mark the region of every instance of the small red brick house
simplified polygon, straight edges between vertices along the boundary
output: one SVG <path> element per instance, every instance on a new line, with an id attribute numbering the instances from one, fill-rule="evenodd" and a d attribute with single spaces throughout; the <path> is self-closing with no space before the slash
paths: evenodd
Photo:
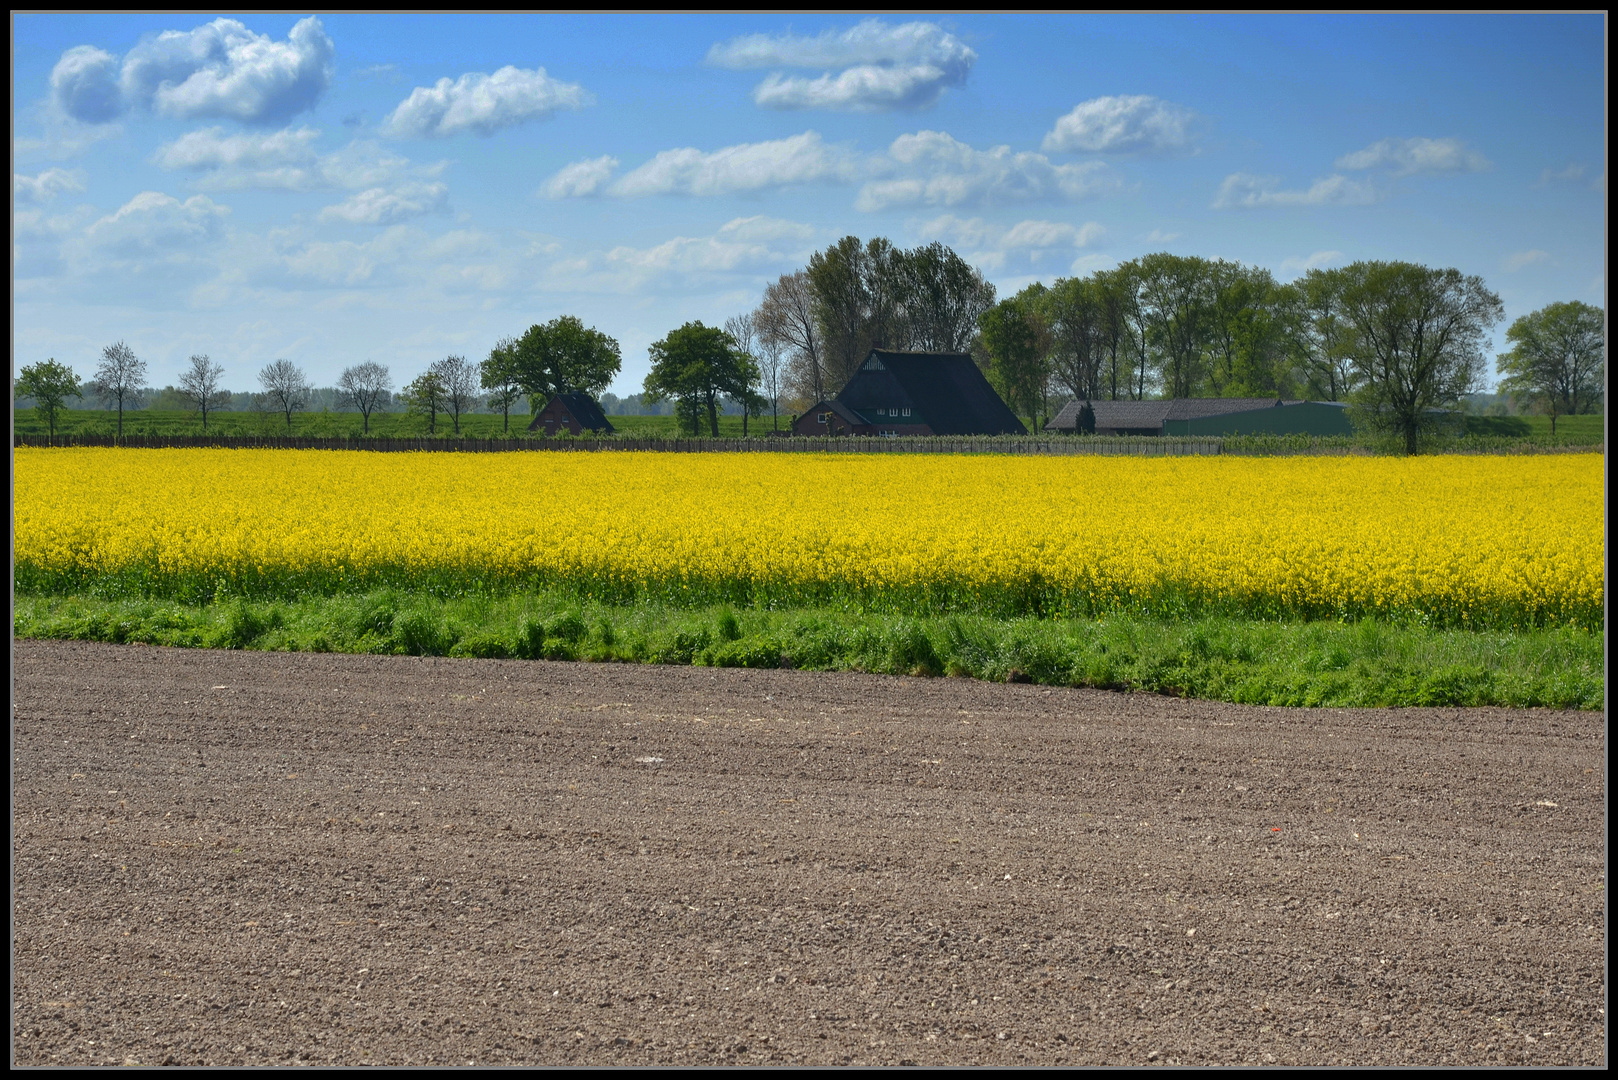
<path id="1" fill-rule="evenodd" d="M 589 431 L 606 434 L 615 430 L 603 413 L 598 403 L 588 394 L 580 391 L 553 395 L 544 408 L 535 415 L 528 428 L 529 432 L 542 432 L 547 436 L 564 432 L 574 435 Z"/>

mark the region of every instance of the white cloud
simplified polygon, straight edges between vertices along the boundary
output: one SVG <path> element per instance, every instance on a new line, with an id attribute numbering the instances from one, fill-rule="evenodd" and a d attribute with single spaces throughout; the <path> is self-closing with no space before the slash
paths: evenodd
<path id="1" fill-rule="evenodd" d="M 608 191 L 616 196 L 635 197 L 663 194 L 716 195 L 810 182 L 854 179 L 855 163 L 847 150 L 825 144 L 817 132 L 810 131 L 783 139 L 735 145 L 709 153 L 690 147 L 664 151 L 615 182 Z"/>
<path id="2" fill-rule="evenodd" d="M 1046 251 L 1079 249 L 1089 246 L 1104 234 L 1105 228 L 1096 222 L 1088 222 L 1080 226 L 1048 220 L 1025 220 L 1007 227 L 980 218 L 963 219 L 947 214 L 921 225 L 921 234 L 929 240 L 940 240 L 968 251 L 968 261 L 985 268 L 996 269 L 1004 265 L 1008 254 L 1025 253 L 1030 260 Z"/>
<path id="3" fill-rule="evenodd" d="M 1179 238 L 1183 234 L 1176 232 L 1167 232 L 1155 229 L 1146 235 L 1145 240 L 1149 243 L 1168 243 Z"/>
<path id="4" fill-rule="evenodd" d="M 744 264 L 766 262 L 778 257 L 764 243 L 727 241 L 714 237 L 698 238 L 676 237 L 652 248 L 640 249 L 624 246 L 617 247 L 605 253 L 606 262 L 639 271 L 731 271 Z"/>
<path id="5" fill-rule="evenodd" d="M 355 141 L 333 153 L 320 155 L 314 147 L 321 132 L 307 127 L 264 134 L 253 133 L 228 135 L 218 127 L 191 132 L 159 148 L 151 160 L 163 168 L 203 173 L 195 185 L 205 190 L 262 189 L 304 191 L 337 188 L 356 189 L 387 185 L 409 174 L 418 179 L 432 179 L 442 171 L 445 164 L 413 165 L 408 159 L 385 150 L 373 141 Z"/>
<path id="6" fill-rule="evenodd" d="M 384 123 L 384 130 L 392 135 L 411 137 L 444 137 L 468 131 L 484 136 L 521 123 L 546 118 L 563 109 L 579 109 L 591 103 L 592 98 L 580 85 L 556 80 L 540 68 L 530 71 L 507 65 L 490 75 L 476 72 L 463 74 L 455 81 L 442 77 L 433 88 L 416 87 L 405 101 L 400 103 Z"/>
<path id="7" fill-rule="evenodd" d="M 1550 260 L 1550 253 L 1536 249 L 1513 253 L 1504 260 L 1504 267 L 1507 272 L 1516 272 L 1528 266 Z"/>
<path id="8" fill-rule="evenodd" d="M 807 241 L 815 235 L 815 229 L 809 225 L 788 220 L 758 215 L 749 217 L 733 219 L 719 228 L 718 235 L 732 240 L 768 242 L 774 240 L 786 240 Z"/>
<path id="9" fill-rule="evenodd" d="M 1490 168 L 1490 163 L 1479 153 L 1455 138 L 1432 139 L 1419 137 L 1406 139 L 1383 139 L 1363 149 L 1343 156 L 1335 162 L 1337 168 L 1359 170 L 1387 167 L 1396 176 L 1429 173 L 1480 171 Z"/>
<path id="10" fill-rule="evenodd" d="M 1345 257 L 1343 252 L 1335 250 L 1321 250 L 1304 257 L 1288 257 L 1281 262 L 1281 271 L 1297 275 L 1313 269 L 1324 269 L 1342 261 Z"/>
<path id="11" fill-rule="evenodd" d="M 1277 177 L 1238 173 L 1228 176 L 1222 183 L 1213 205 L 1217 209 L 1339 204 L 1344 205 L 1362 205 L 1375 201 L 1375 190 L 1368 184 L 1354 181 L 1339 175 L 1333 175 L 1316 181 L 1306 190 L 1283 190 L 1278 187 L 1281 180 Z"/>
<path id="12" fill-rule="evenodd" d="M 137 195 L 112 214 L 99 219 L 86 230 L 84 237 L 90 247 L 124 258 L 168 255 L 208 244 L 222 236 L 224 219 L 230 210 L 201 195 L 194 196 L 182 202 L 161 192 L 147 191 Z"/>
<path id="13" fill-rule="evenodd" d="M 619 160 L 611 156 L 603 156 L 598 158 L 582 160 L 563 167 L 544 184 L 540 191 L 545 198 L 556 199 L 591 196 L 600 192 L 619 165 Z"/>
<path id="14" fill-rule="evenodd" d="M 946 88 L 963 86 L 977 57 L 975 52 L 935 23 L 914 22 L 893 26 L 871 18 L 843 32 L 829 31 L 815 37 L 754 34 L 712 46 L 707 62 L 730 69 L 752 69 L 773 67 L 837 69 L 812 78 L 771 73 L 752 93 L 756 105 L 783 110 L 813 108 L 848 111 L 869 111 L 924 108 L 935 103 Z"/>
<path id="15" fill-rule="evenodd" d="M 1108 193 L 1119 186 L 1108 167 L 1099 163 L 1053 165 L 1045 155 L 1028 152 L 1013 153 L 1007 145 L 980 151 L 942 132 L 922 131 L 896 138 L 889 148 L 887 167 L 901 174 L 899 178 L 873 181 L 863 186 L 856 203 L 858 209 L 872 211 L 898 205 L 934 205 L 953 206 L 1035 200 L 1078 200 Z"/>
<path id="16" fill-rule="evenodd" d="M 219 117 L 250 123 L 280 123 L 313 106 L 333 80 L 335 47 L 317 18 L 309 17 L 296 23 L 283 43 L 253 32 L 239 21 L 221 18 L 191 31 L 166 31 L 137 45 L 124 58 L 120 82 L 124 102 L 150 108 L 164 115 L 184 118 Z"/>
<path id="17" fill-rule="evenodd" d="M 226 135 L 222 128 L 212 127 L 187 133 L 173 142 L 161 146 L 151 159 L 156 165 L 169 170 L 253 169 L 309 162 L 315 158 L 313 144 L 321 132 L 309 127 L 265 133 Z"/>
<path id="18" fill-rule="evenodd" d="M 38 205 L 53 201 L 57 195 L 67 192 L 83 192 L 84 186 L 82 173 L 56 168 L 50 168 L 33 177 L 14 173 L 14 202 L 20 205 L 27 204 Z"/>
<path id="19" fill-rule="evenodd" d="M 393 225 L 412 218 L 447 210 L 447 186 L 442 183 L 405 183 L 393 189 L 378 187 L 359 192 L 343 202 L 323 209 L 319 216 L 321 221 L 371 225 Z"/>
<path id="20" fill-rule="evenodd" d="M 103 124 L 116 119 L 125 108 L 118 82 L 118 60 L 114 55 L 92 46 L 78 46 L 65 51 L 51 72 L 50 78 L 51 100 L 61 115 L 89 124 Z"/>
<path id="21" fill-rule="evenodd" d="M 1549 168 L 1543 169 L 1538 182 L 1538 186 L 1545 186 L 1554 181 L 1577 182 L 1583 179 L 1587 172 L 1586 168 L 1583 164 L 1571 163 L 1563 169 L 1555 171 Z"/>
<path id="22" fill-rule="evenodd" d="M 1057 121 L 1042 143 L 1042 149 L 1048 151 L 1151 154 L 1177 151 L 1186 147 L 1190 139 L 1190 126 L 1195 117 L 1193 110 L 1150 96 L 1104 96 L 1080 103 Z"/>

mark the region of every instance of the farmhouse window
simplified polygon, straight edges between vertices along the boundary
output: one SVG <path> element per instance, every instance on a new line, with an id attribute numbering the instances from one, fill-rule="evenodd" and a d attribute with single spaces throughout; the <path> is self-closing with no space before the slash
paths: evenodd
<path id="1" fill-rule="evenodd" d="M 902 409 L 903 416 L 908 416 L 911 414 L 911 410 L 908 406 Z"/>

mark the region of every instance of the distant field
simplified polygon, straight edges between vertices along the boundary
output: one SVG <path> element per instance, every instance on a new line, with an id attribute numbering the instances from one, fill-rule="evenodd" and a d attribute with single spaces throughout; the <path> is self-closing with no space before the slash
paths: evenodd
<path id="1" fill-rule="evenodd" d="M 1550 418 L 1542 416 L 1502 417 L 1468 416 L 1467 435 L 1537 442 L 1550 439 Z M 186 411 L 137 410 L 124 413 L 124 433 L 135 435 L 196 435 L 203 431 L 198 415 Z M 283 415 L 246 412 L 223 412 L 210 415 L 208 433 L 230 435 L 284 435 L 289 433 Z M 362 418 L 353 412 L 295 412 L 290 435 L 325 437 L 357 435 L 362 432 Z M 59 424 L 59 434 L 113 434 L 116 430 L 116 413 L 103 410 L 67 410 Z M 1598 445 L 1604 438 L 1602 415 L 1560 417 L 1557 422 L 1556 442 Z M 651 437 L 674 437 L 680 433 L 674 416 L 609 416 L 609 420 L 619 433 Z M 425 419 L 401 412 L 372 415 L 371 434 L 392 437 L 416 437 L 428 433 Z M 480 413 L 461 416 L 461 433 L 475 437 L 493 437 L 503 433 L 503 417 Z M 32 408 L 18 408 L 13 428 L 17 435 L 34 437 L 46 435 L 45 426 Z M 739 437 L 744 433 L 741 416 L 721 416 L 719 422 L 721 437 Z M 770 416 L 747 420 L 747 435 L 767 434 L 773 425 Z M 517 437 L 526 437 L 529 414 L 512 414 L 509 433 Z M 441 416 L 436 429 L 440 435 L 454 432 L 453 421 Z M 789 430 L 791 416 L 783 413 L 777 421 L 780 431 Z M 1032 433 L 1039 430 L 1029 418 L 1023 418 Z"/>
<path id="2" fill-rule="evenodd" d="M 124 412 L 124 433 L 139 435 L 196 435 L 204 431 L 196 413 L 181 411 L 139 410 Z M 230 435 L 282 435 L 289 433 L 283 415 L 246 412 L 210 413 L 207 433 Z M 294 414 L 291 435 L 324 437 L 358 435 L 362 433 L 362 419 L 358 413 L 306 412 Z M 117 413 L 103 410 L 68 410 L 58 425 L 58 434 L 113 434 L 117 429 Z M 680 433 L 674 416 L 610 416 L 609 420 L 619 432 L 644 436 L 675 436 Z M 370 433 L 376 435 L 399 437 L 426 435 L 428 426 L 424 418 L 399 412 L 371 416 Z M 459 422 L 462 434 L 479 437 L 499 436 L 503 430 L 502 415 L 464 414 Z M 16 410 L 14 430 L 17 435 L 44 436 L 47 429 L 32 408 Z M 734 437 L 743 435 L 741 416 L 721 416 L 719 423 L 721 436 Z M 530 414 L 512 414 L 509 431 L 515 436 L 526 435 Z M 748 434 L 758 434 L 770 431 L 770 417 L 749 419 Z M 441 416 L 436 427 L 439 435 L 454 431 L 452 419 Z M 786 431 L 790 417 L 782 415 L 779 426 Z"/>

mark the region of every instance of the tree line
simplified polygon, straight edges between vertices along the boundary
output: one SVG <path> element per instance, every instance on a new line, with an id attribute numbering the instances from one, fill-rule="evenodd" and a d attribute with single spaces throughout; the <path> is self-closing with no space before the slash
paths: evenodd
<path id="1" fill-rule="evenodd" d="M 718 413 L 729 404 L 750 419 L 768 410 L 778 430 L 783 402 L 801 407 L 836 396 L 873 348 L 971 354 L 1010 407 L 1036 422 L 1056 401 L 1139 400 L 1154 397 L 1280 397 L 1352 402 L 1362 422 L 1397 434 L 1410 450 L 1437 413 L 1480 385 L 1487 331 L 1504 317 L 1501 302 L 1475 275 L 1399 262 L 1359 262 L 1338 269 L 1315 269 L 1284 285 L 1263 268 L 1169 253 L 1149 254 L 1104 271 L 1032 285 L 1001 301 L 982 273 L 941 242 L 901 250 L 886 239 L 847 236 L 812 256 L 807 266 L 768 284 L 758 307 L 714 327 L 690 321 L 650 346 L 651 368 L 640 396 L 645 404 L 671 403 L 684 431 L 718 433 Z M 511 408 L 525 397 L 534 413 L 555 393 L 584 392 L 598 399 L 622 368 L 618 341 L 574 316 L 563 315 L 498 341 L 481 363 L 451 354 L 396 391 L 388 367 L 369 361 L 343 369 L 336 386 L 339 401 L 361 413 L 367 434 L 371 413 L 397 402 L 424 418 L 431 433 L 442 414 L 459 433 L 461 415 L 482 405 L 501 413 L 509 431 Z M 1587 412 L 1601 405 L 1605 373 L 1604 312 L 1588 304 L 1558 303 L 1516 320 L 1506 333 L 1512 349 L 1498 357 L 1503 391 L 1552 415 Z M 55 359 L 24 368 L 15 392 L 34 398 L 52 433 L 66 399 L 91 391 L 121 414 L 139 404 L 147 366 L 121 341 L 105 348 L 92 379 L 85 384 Z M 258 373 L 261 403 L 291 418 L 306 405 L 312 388 L 300 367 L 279 359 Z M 192 356 L 176 391 L 203 419 L 230 399 L 217 383 L 224 370 L 205 355 Z"/>

